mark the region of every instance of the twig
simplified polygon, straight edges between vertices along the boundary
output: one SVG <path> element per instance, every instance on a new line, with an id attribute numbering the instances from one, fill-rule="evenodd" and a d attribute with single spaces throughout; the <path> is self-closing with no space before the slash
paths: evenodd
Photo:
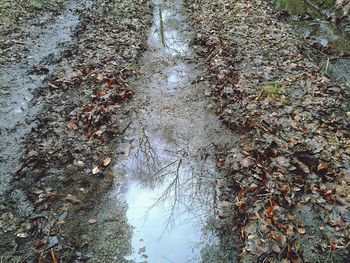
<path id="1" fill-rule="evenodd" d="M 164 34 L 164 26 L 163 19 L 162 10 L 160 6 L 159 10 L 160 24 L 160 32 L 162 45 L 165 47 L 166 46 Z"/>
<path id="2" fill-rule="evenodd" d="M 328 69 L 330 60 L 328 56 L 326 67 L 325 72 L 328 73 Z"/>

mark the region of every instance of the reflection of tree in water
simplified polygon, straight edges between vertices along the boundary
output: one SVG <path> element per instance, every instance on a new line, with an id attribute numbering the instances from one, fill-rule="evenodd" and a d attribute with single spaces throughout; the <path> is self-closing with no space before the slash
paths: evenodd
<path id="1" fill-rule="evenodd" d="M 182 39 L 175 33 L 174 29 L 178 29 L 178 20 L 171 16 L 169 20 L 169 14 L 165 15 L 163 10 L 165 10 L 164 5 L 158 5 L 159 13 L 159 18 L 158 16 L 159 24 L 159 28 L 155 30 L 157 30 L 159 34 L 159 38 L 164 48 L 171 50 L 173 52 L 180 54 L 185 52 L 188 46 L 187 41 L 186 41 Z M 175 9 L 176 8 L 170 6 L 174 6 L 178 3 L 167 3 L 167 10 L 171 9 Z M 185 31 L 184 28 L 183 31 Z"/>
<path id="2" fill-rule="evenodd" d="M 140 138 L 138 142 L 138 144 L 135 148 L 136 152 L 133 156 L 135 160 L 136 163 L 137 173 L 142 176 L 143 175 L 148 175 L 153 174 L 156 170 L 157 172 L 159 161 L 159 157 L 156 150 L 154 149 L 152 145 L 149 137 L 145 131 L 144 127 L 141 127 L 140 134 Z"/>
<path id="3" fill-rule="evenodd" d="M 215 169 L 215 165 L 208 160 L 208 153 L 213 146 L 208 147 L 204 147 L 198 150 L 189 150 L 187 145 L 183 148 L 176 145 L 162 142 L 159 138 L 149 136 L 143 127 L 140 132 L 140 137 L 137 142 L 132 156 L 136 170 L 135 176 L 142 186 L 152 189 L 161 189 L 161 192 L 148 211 L 152 210 L 156 206 L 163 205 L 167 207 L 167 219 L 164 231 L 175 226 L 175 221 L 179 215 L 186 215 L 186 220 L 191 220 L 195 219 L 199 222 L 205 220 L 209 214 L 213 214 L 217 197 L 217 181 Z"/>

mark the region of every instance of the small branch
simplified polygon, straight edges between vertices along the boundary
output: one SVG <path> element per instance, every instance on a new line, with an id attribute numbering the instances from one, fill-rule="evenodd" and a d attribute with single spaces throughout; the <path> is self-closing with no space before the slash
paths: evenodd
<path id="1" fill-rule="evenodd" d="M 162 45 L 165 47 L 166 46 L 164 32 L 164 25 L 162 11 L 161 6 L 159 9 L 160 26 L 160 32 Z"/>

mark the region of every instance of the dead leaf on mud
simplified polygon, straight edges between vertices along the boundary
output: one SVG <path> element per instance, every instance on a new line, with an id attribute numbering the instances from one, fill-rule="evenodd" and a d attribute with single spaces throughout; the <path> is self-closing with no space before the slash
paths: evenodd
<path id="1" fill-rule="evenodd" d="M 287 240 L 285 236 L 281 234 L 278 234 L 276 237 L 276 241 L 277 241 L 280 247 L 284 247 L 286 244 Z"/>
<path id="2" fill-rule="evenodd" d="M 110 164 L 112 159 L 108 157 L 109 158 L 104 159 L 103 164 L 104 167 L 106 167 Z"/>
<path id="3" fill-rule="evenodd" d="M 299 228 L 297 228 L 298 233 L 303 234 L 307 233 L 306 232 L 306 229 L 301 227 Z"/>
<path id="4" fill-rule="evenodd" d="M 71 122 L 72 123 L 68 123 L 67 127 L 72 130 L 77 130 L 78 128 L 76 124 Z"/>
<path id="5" fill-rule="evenodd" d="M 85 166 L 85 163 L 79 160 L 80 161 L 77 161 L 74 163 L 77 167 L 82 168 L 86 167 Z"/>
<path id="6" fill-rule="evenodd" d="M 100 171 L 99 167 L 97 166 L 95 166 L 92 170 L 92 174 L 95 175 L 99 173 Z"/>
<path id="7" fill-rule="evenodd" d="M 97 75 L 97 80 L 102 83 L 103 82 L 105 78 L 103 74 L 102 75 L 101 73 Z"/>
<path id="8" fill-rule="evenodd" d="M 324 162 L 323 162 L 319 163 L 319 164 L 317 168 L 318 171 L 328 169 L 328 164 Z"/>
<path id="9" fill-rule="evenodd" d="M 95 224 L 99 221 L 96 219 L 89 219 L 88 223 L 91 224 Z"/>

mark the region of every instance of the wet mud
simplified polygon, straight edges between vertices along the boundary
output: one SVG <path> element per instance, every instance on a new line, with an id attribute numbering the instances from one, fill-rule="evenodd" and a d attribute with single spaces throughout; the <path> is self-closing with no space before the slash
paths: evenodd
<path id="1" fill-rule="evenodd" d="M 129 76 L 136 75 L 136 62 L 145 46 L 151 7 L 147 1 L 131 1 L 117 2 L 100 0 L 79 2 L 71 1 L 67 2 L 63 11 L 50 19 L 43 10 L 43 16 L 39 13 L 28 21 L 28 26 L 21 29 L 20 38 L 26 39 L 28 46 L 16 47 L 7 54 L 9 59 L 1 72 L 7 95 L 3 100 L 4 117 L 10 120 L 4 124 L 14 126 L 2 143 L 10 142 L 14 145 L 8 145 L 8 156 L 16 165 L 10 167 L 12 174 L 6 171 L 2 164 L 1 170 L 10 182 L 2 185 L 4 194 L 0 200 L 0 260 L 15 262 L 49 262 L 53 261 L 80 262 L 89 258 L 89 252 L 82 254 L 88 243 L 87 234 L 96 227 L 90 217 L 92 209 L 103 199 L 113 180 L 108 168 L 109 164 L 102 164 L 112 151 L 126 127 L 126 109 L 121 106 L 133 96 L 128 80 Z M 26 107 L 18 117 L 14 117 L 16 106 L 5 98 L 12 98 Z M 12 58 L 21 58 L 17 64 L 11 62 Z M 16 129 L 23 126 L 23 137 Z M 118 221 L 122 226 L 123 218 L 118 216 Z M 127 230 L 126 226 L 121 229 L 122 234 Z M 28 94 L 28 101 L 21 100 Z M 97 166 L 101 167 L 95 172 Z"/>
<path id="2" fill-rule="evenodd" d="M 35 91 L 42 86 L 43 82 L 46 78 L 55 68 L 61 58 L 61 54 L 65 49 L 66 45 L 71 41 L 74 30 L 78 24 L 81 11 L 91 6 L 91 1 L 83 1 L 79 3 L 72 1 L 66 4 L 61 14 L 43 24 L 31 23 L 21 29 L 21 33 L 16 32 L 15 35 L 22 34 L 20 35 L 28 36 L 21 40 L 22 58 L 17 59 L 12 62 L 4 64 L 0 66 L 0 116 L 1 120 L 0 127 L 0 150 L 1 154 L 0 161 L 1 165 L 0 174 L 0 195 L 3 195 L 13 175 L 19 167 L 22 150 L 21 144 L 33 127 L 33 120 L 40 109 L 40 105 L 32 105 L 31 102 L 33 100 Z"/>
<path id="3" fill-rule="evenodd" d="M 103 226 L 97 231 L 102 234 L 96 243 L 92 260 L 102 262 L 109 257 L 121 262 L 228 262 L 227 251 L 219 251 L 219 239 L 215 235 L 213 221 L 217 220 L 218 197 L 220 174 L 217 169 L 217 158 L 219 149 L 232 147 L 238 139 L 233 133 L 223 126 L 217 118 L 208 109 L 209 102 L 205 95 L 207 83 L 201 82 L 199 77 L 203 72 L 201 65 L 196 62 L 196 58 L 189 44 L 193 33 L 190 28 L 182 11 L 182 1 L 154 1 L 154 19 L 148 41 L 149 49 L 144 55 L 141 61 L 140 77 L 133 82 L 136 95 L 130 109 L 132 115 L 130 127 L 126 131 L 123 141 L 119 146 L 115 164 L 116 184 L 106 203 L 99 208 L 100 212 L 96 211 L 100 222 L 104 221 Z M 117 224 L 106 223 L 113 215 L 125 213 L 130 230 L 124 241 L 132 244 L 124 246 L 124 255 L 120 251 L 121 245 L 103 237 L 116 231 Z"/>
<path id="4" fill-rule="evenodd" d="M 79 4 L 67 2 L 64 12 L 36 33 L 36 26 L 27 28 L 29 36 L 24 42 L 25 59 L 1 68 L 1 115 L 7 121 L 2 123 L 1 134 L 7 138 L 0 143 L 4 166 L 0 175 L 0 193 L 7 191 L 7 196 L 0 204 L 1 260 L 48 262 L 204 262 L 266 261 L 286 262 L 287 258 L 297 262 L 304 259 L 325 259 L 336 244 L 339 249 L 329 256 L 341 260 L 346 257 L 349 214 L 343 206 L 334 204 L 336 199 L 347 207 L 349 187 L 346 182 L 328 178 L 348 178 L 349 170 L 344 164 L 349 155 L 344 119 L 349 110 L 342 106 L 346 98 L 342 88 L 320 72 L 316 65 L 300 53 L 300 42 L 276 20 L 265 13 L 266 5 L 256 0 L 258 8 L 244 1 L 224 1 L 217 4 L 210 1 L 186 1 L 188 10 L 194 13 L 191 26 L 182 1 L 153 1 L 153 23 L 146 43 L 150 7 L 147 1 L 130 0 L 115 4 L 110 1 L 97 0 L 93 3 L 94 9 L 81 20 L 79 13 L 90 6 L 90 0 Z M 307 36 L 322 45 L 324 37 L 316 38 L 323 27 L 323 22 Z M 18 170 L 10 188 L 11 174 Z M 338 41 L 326 40 L 325 47 Z M 26 137 L 24 154 L 21 144 Z M 318 247 L 315 243 L 315 235 L 320 241 Z M 339 160 L 332 160 L 332 153 Z"/>

